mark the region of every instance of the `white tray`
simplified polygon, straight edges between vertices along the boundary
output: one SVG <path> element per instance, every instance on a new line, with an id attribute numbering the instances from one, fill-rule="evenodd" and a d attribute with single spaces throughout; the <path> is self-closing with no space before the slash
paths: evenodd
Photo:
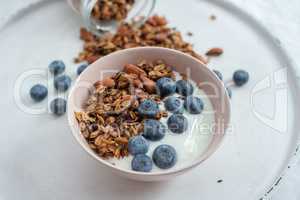
<path id="1" fill-rule="evenodd" d="M 79 38 L 80 18 L 72 11 L 64 1 L 44 1 L 21 8 L 20 12 L 0 24 L 0 45 L 1 65 L 0 82 L 2 94 L 0 101 L 2 114 L 1 119 L 2 130 L 0 138 L 0 199 L 45 199 L 124 199 L 170 199 L 175 200 L 190 199 L 217 200 L 222 199 L 241 200 L 268 198 L 280 184 L 282 178 L 289 170 L 290 164 L 296 156 L 295 149 L 298 149 L 299 133 L 298 113 L 299 107 L 295 102 L 299 102 L 299 94 L 291 63 L 286 53 L 268 31 L 256 21 L 233 5 L 219 1 L 211 1 L 191 0 L 187 3 L 179 0 L 158 1 L 156 12 L 167 16 L 171 23 L 184 33 L 191 31 L 195 36 L 185 37 L 195 44 L 196 49 L 201 53 L 214 46 L 224 47 L 225 52 L 222 57 L 211 60 L 209 67 L 220 70 L 226 78 L 230 78 L 234 70 L 240 68 L 248 70 L 250 74 L 250 81 L 245 87 L 233 90 L 232 107 L 232 119 L 233 131 L 227 135 L 223 144 L 213 156 L 194 170 L 169 182 L 157 183 L 143 183 L 133 182 L 105 172 L 98 164 L 85 153 L 72 137 L 67 123 L 66 116 L 58 118 L 48 114 L 33 115 L 19 107 L 14 96 L 14 88 L 29 70 L 36 69 L 45 71 L 49 62 L 55 59 L 62 59 L 66 62 L 68 74 L 75 77 L 76 65 L 71 61 L 83 46 Z M 52 78 L 48 81 L 43 77 L 29 77 L 21 84 L 20 97 L 26 105 L 45 108 L 48 101 L 35 105 L 30 102 L 27 92 L 33 83 L 41 81 L 49 84 L 49 101 L 56 95 L 52 87 Z M 211 14 L 216 14 L 217 20 L 212 22 L 208 19 Z M 220 184 L 217 180 L 224 180 Z"/>

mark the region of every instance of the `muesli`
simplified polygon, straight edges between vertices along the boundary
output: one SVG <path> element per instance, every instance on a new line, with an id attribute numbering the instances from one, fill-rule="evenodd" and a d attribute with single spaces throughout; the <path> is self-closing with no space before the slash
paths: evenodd
<path id="1" fill-rule="evenodd" d="M 98 20 L 115 20 L 120 21 L 126 18 L 128 13 L 132 7 L 135 2 L 135 0 L 98 0 L 95 5 L 92 11 L 92 17 L 93 17 Z"/>
<path id="2" fill-rule="evenodd" d="M 161 97 L 156 94 L 155 85 L 155 80 L 162 77 L 172 77 L 173 74 L 170 68 L 161 61 L 157 61 L 153 63 L 148 63 L 143 61 L 136 65 L 130 64 L 125 65 L 123 71 L 116 73 L 115 75 L 96 82 L 94 85 L 94 91 L 86 103 L 86 106 L 84 112 L 78 112 L 75 114 L 80 127 L 81 132 L 86 139 L 90 146 L 97 154 L 103 158 L 115 157 L 118 158 L 123 157 L 128 155 L 128 140 L 132 137 L 138 135 L 142 131 L 143 127 L 142 123 L 143 119 L 139 114 L 137 109 L 142 102 L 147 99 L 150 99 L 156 102 L 161 102 Z M 167 117 L 166 112 L 161 111 L 156 114 L 155 118 L 159 119 L 162 117 Z"/>

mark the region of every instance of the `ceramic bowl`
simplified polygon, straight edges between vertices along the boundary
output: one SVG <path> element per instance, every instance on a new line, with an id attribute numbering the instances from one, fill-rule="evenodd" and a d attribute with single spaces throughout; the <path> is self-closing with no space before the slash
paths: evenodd
<path id="1" fill-rule="evenodd" d="M 89 66 L 77 79 L 68 97 L 68 121 L 74 137 L 80 146 L 91 156 L 109 171 L 134 180 L 143 181 L 157 181 L 169 179 L 177 175 L 182 174 L 199 165 L 208 158 L 216 151 L 224 137 L 230 118 L 230 108 L 229 97 L 222 81 L 206 66 L 198 60 L 191 56 L 178 51 L 165 48 L 153 47 L 139 47 L 118 51 L 101 58 Z M 95 154 L 89 147 L 85 139 L 80 132 L 79 127 L 73 112 L 82 110 L 84 103 L 88 98 L 89 92 L 95 82 L 122 70 L 124 65 L 129 63 L 133 64 L 144 59 L 148 61 L 163 60 L 169 65 L 173 67 L 177 72 L 182 73 L 190 74 L 189 78 L 196 82 L 209 98 L 212 105 L 215 125 L 212 134 L 212 138 L 205 151 L 186 164 L 175 167 L 170 169 L 146 173 L 133 171 L 129 169 L 120 168 L 118 165 L 113 165 Z M 178 163 L 181 161 L 179 157 Z"/>

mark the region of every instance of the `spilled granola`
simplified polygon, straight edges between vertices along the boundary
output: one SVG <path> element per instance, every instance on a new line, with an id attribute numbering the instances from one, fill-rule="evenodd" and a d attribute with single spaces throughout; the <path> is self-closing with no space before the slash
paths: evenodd
<path id="1" fill-rule="evenodd" d="M 92 17 L 93 17 L 98 20 L 115 20 L 120 21 L 126 18 L 128 13 L 132 7 L 135 1 L 136 0 L 98 0 L 93 9 L 92 10 Z"/>
<path id="2" fill-rule="evenodd" d="M 223 49 L 221 48 L 216 47 L 209 49 L 206 53 L 207 56 L 219 56 L 223 54 Z"/>
<path id="3" fill-rule="evenodd" d="M 142 61 L 137 64 L 128 64 L 124 66 L 123 70 L 110 77 L 95 82 L 93 90 L 86 103 L 84 111 L 76 112 L 75 116 L 79 124 L 80 130 L 82 134 L 88 143 L 91 149 L 101 157 L 106 159 L 112 157 L 119 158 L 128 156 L 128 142 L 131 137 L 138 135 L 143 131 L 143 118 L 138 114 L 137 109 L 140 103 L 146 99 L 151 99 L 157 102 L 161 102 L 161 98 L 156 93 L 155 80 L 162 77 L 175 77 L 174 73 L 171 68 L 161 61 L 158 61 L 150 63 Z M 168 115 L 166 111 L 160 111 L 155 118 L 159 119 Z"/>
<path id="4" fill-rule="evenodd" d="M 178 31 L 174 29 L 169 27 L 166 19 L 162 16 L 154 15 L 147 20 L 142 26 L 136 27 L 132 24 L 126 23 L 122 23 L 115 34 L 109 33 L 100 37 L 95 35 L 88 31 L 84 28 L 81 28 L 80 33 L 80 38 L 84 41 L 84 45 L 83 49 L 75 59 L 75 62 L 87 61 L 89 64 L 100 58 L 113 52 L 120 50 L 134 47 L 147 46 L 155 46 L 169 48 L 178 50 L 187 53 L 203 62 L 203 63 L 207 63 L 206 57 L 205 58 L 194 51 L 193 45 L 183 40 L 182 34 Z"/>

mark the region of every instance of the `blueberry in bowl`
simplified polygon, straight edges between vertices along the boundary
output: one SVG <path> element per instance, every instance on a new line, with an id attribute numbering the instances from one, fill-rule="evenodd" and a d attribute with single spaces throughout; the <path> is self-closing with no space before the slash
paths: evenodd
<path id="1" fill-rule="evenodd" d="M 132 160 L 131 164 L 132 170 L 142 172 L 150 172 L 152 169 L 152 159 L 148 156 L 144 154 L 137 154 L 139 155 L 135 155 Z"/>
<path id="2" fill-rule="evenodd" d="M 156 86 L 157 94 L 161 96 L 161 97 L 165 97 L 173 94 L 176 92 L 176 84 L 174 80 L 170 78 L 166 77 L 165 77 L 158 79 L 156 83 Z"/>
<path id="3" fill-rule="evenodd" d="M 165 144 L 161 145 L 158 145 L 160 146 L 156 147 L 153 153 L 152 158 L 155 165 L 161 169 L 168 169 L 172 167 L 176 164 L 177 160 L 177 155 L 176 150 L 172 146 Z"/>
<path id="4" fill-rule="evenodd" d="M 188 121 L 186 117 L 184 115 L 180 114 L 174 114 L 170 116 L 167 121 L 167 124 L 170 131 L 177 134 L 180 134 L 186 131 L 188 127 Z"/>
<path id="5" fill-rule="evenodd" d="M 159 112 L 159 108 L 158 104 L 154 101 L 149 99 L 144 100 L 141 104 L 140 104 L 138 108 L 138 112 L 141 116 L 149 118 L 154 118 L 157 114 Z"/>
<path id="6" fill-rule="evenodd" d="M 165 135 L 166 131 L 166 126 L 164 124 L 157 120 L 151 119 L 145 119 L 143 123 L 144 130 L 143 131 L 143 136 L 147 139 L 151 141 L 158 141 L 162 139 Z"/>
<path id="7" fill-rule="evenodd" d="M 142 154 L 146 154 L 148 151 L 149 147 L 149 143 L 144 137 L 139 135 L 140 136 L 136 136 L 129 139 L 128 143 L 128 147 L 129 153 L 133 155 Z"/>
<path id="8" fill-rule="evenodd" d="M 181 95 L 184 96 L 188 96 L 193 94 L 194 90 L 193 86 L 189 81 L 185 80 L 178 80 L 176 83 L 176 92 Z"/>
<path id="9" fill-rule="evenodd" d="M 164 101 L 164 105 L 167 111 L 174 113 L 182 113 L 183 111 L 183 102 L 180 98 L 173 96 L 169 96 L 171 97 L 167 97 Z"/>
<path id="10" fill-rule="evenodd" d="M 188 98 L 187 96 L 184 102 L 184 106 L 187 111 L 192 114 L 199 114 L 203 111 L 204 107 L 204 103 L 203 102 L 199 97 L 192 96 L 188 96 Z"/>

